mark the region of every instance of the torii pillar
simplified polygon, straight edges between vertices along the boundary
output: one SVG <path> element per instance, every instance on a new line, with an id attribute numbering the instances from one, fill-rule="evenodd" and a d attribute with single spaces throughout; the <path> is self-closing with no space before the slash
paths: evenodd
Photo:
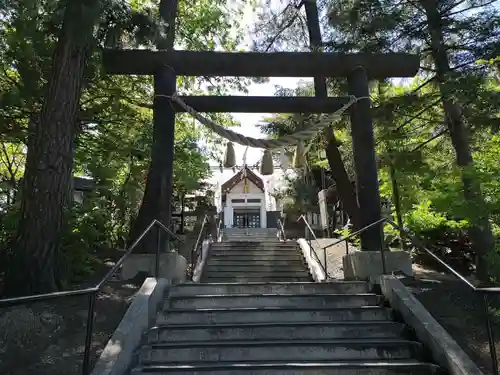
<path id="1" fill-rule="evenodd" d="M 381 219 L 381 205 L 376 158 L 372 117 L 371 116 L 371 102 L 369 98 L 369 93 L 368 78 L 366 73 L 366 69 L 362 66 L 356 66 L 348 77 L 349 93 L 360 99 L 350 108 L 351 128 L 352 143 L 355 171 L 356 171 L 356 189 L 358 202 L 360 209 L 360 216 L 361 226 L 364 227 Z M 383 240 L 383 229 L 382 224 L 373 226 L 361 234 L 361 250 L 376 251 L 380 251 Z"/>
<path id="2" fill-rule="evenodd" d="M 356 189 L 360 215 L 361 228 L 381 219 L 381 209 L 377 167 L 375 153 L 375 148 L 369 94 L 368 78 L 365 69 L 361 66 L 353 66 L 353 70 L 348 76 L 349 94 L 362 99 L 350 107 L 351 127 L 351 133 L 353 145 L 353 152 L 356 176 Z M 304 0 L 310 43 L 313 48 L 322 48 L 322 42 L 317 5 L 315 0 Z M 377 225 L 361 233 L 361 250 L 379 251 L 382 245 L 383 238 L 382 225 Z M 314 79 L 315 93 L 317 97 L 328 97 L 325 77 L 316 77 Z"/>
<path id="3" fill-rule="evenodd" d="M 131 229 L 129 239 L 133 241 L 146 229 L 153 219 L 159 219 L 165 226 L 170 227 L 172 209 L 171 204 L 172 190 L 175 129 L 175 117 L 176 112 L 172 106 L 169 98 L 176 92 L 176 74 L 174 70 L 165 65 L 156 69 L 154 76 L 153 126 L 153 142 L 151 154 L 151 163 L 149 167 L 145 191 L 138 215 Z M 160 37 L 157 43 L 157 50 L 173 50 L 175 35 L 175 23 L 178 5 L 178 0 L 161 0 L 159 6 L 160 18 L 163 24 L 168 25 L 165 36 Z M 139 243 L 139 253 L 154 253 L 158 244 L 157 234 L 153 231 L 148 234 L 144 242 Z M 161 234 L 162 244 L 168 243 L 167 234 Z"/>

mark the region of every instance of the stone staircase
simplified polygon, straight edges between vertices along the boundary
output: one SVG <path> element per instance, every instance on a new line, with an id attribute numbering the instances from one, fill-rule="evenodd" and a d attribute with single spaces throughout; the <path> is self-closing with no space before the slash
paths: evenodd
<path id="1" fill-rule="evenodd" d="M 277 229 L 269 228 L 227 228 L 223 230 L 223 242 L 279 242 L 277 234 Z"/>
<path id="2" fill-rule="evenodd" d="M 411 339 L 410 330 L 403 324 L 393 320 L 392 310 L 384 306 L 381 296 L 371 292 L 370 285 L 364 282 L 347 282 L 313 283 L 301 254 L 294 243 L 244 242 L 214 243 L 201 284 L 189 283 L 173 286 L 156 320 L 156 325 L 147 332 L 143 345 L 138 352 L 136 365 L 131 374 L 224 375 L 430 375 L 444 374 L 438 367 L 425 361 L 421 344 Z"/>
<path id="3" fill-rule="evenodd" d="M 285 281 L 295 282 L 302 281 L 313 281 L 302 254 L 298 250 L 296 242 L 264 242 L 235 241 L 214 243 L 202 277 L 202 282 L 212 283 L 217 282 L 262 282 Z"/>

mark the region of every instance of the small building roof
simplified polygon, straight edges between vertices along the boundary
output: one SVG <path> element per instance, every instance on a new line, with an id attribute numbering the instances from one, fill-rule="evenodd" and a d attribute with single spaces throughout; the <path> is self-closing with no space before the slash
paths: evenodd
<path id="1" fill-rule="evenodd" d="M 223 183 L 221 187 L 222 193 L 222 200 L 225 200 L 225 195 L 226 197 L 227 192 L 231 191 L 238 183 L 246 177 L 249 180 L 255 185 L 264 193 L 264 184 L 263 180 L 259 177 L 252 171 L 246 166 L 237 173 L 229 179 L 224 183 Z"/>

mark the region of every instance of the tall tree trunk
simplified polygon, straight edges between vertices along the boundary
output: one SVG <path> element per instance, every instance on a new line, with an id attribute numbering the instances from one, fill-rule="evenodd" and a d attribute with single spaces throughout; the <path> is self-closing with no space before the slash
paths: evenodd
<path id="1" fill-rule="evenodd" d="M 489 214 L 481 192 L 480 184 L 476 177 L 471 173 L 473 169 L 473 162 L 468 133 L 458 104 L 454 102 L 448 82 L 451 71 L 443 35 L 443 20 L 438 8 L 437 0 L 422 0 L 422 4 L 425 10 L 431 39 L 432 55 L 436 69 L 436 75 L 441 95 L 446 121 L 456 156 L 456 161 L 461 171 L 461 175 L 464 191 L 464 196 L 473 213 L 469 218 L 471 226 L 469 232 L 477 258 L 477 277 L 487 282 L 488 275 L 487 254 L 494 249 L 494 239 L 489 221 Z"/>
<path id="2" fill-rule="evenodd" d="M 11 244 L 13 256 L 10 260 L 5 283 L 5 294 L 10 295 L 21 295 L 56 291 L 59 285 L 57 264 L 58 252 L 66 214 L 69 207 L 72 184 L 72 172 L 74 149 L 76 115 L 82 88 L 84 68 L 89 55 L 94 22 L 99 4 L 97 0 L 69 0 L 66 5 L 63 24 L 52 60 L 52 68 L 48 82 L 46 95 L 40 116 L 28 138 L 28 146 L 26 168 L 22 185 L 21 204 L 21 216 L 17 233 Z"/>
<path id="3" fill-rule="evenodd" d="M 325 150 L 334 181 L 335 181 L 338 195 L 340 199 L 344 204 L 344 208 L 348 214 L 355 230 L 361 228 L 361 222 L 359 212 L 359 206 L 354 188 L 345 169 L 344 164 L 338 146 L 333 129 L 329 126 L 324 132 Z M 312 0 L 307 0 L 303 2 L 305 8 L 310 44 L 313 50 L 323 47 L 322 38 L 320 29 L 318 11 L 316 2 Z M 326 81 L 325 77 L 314 77 L 315 93 L 317 97 L 328 97 Z"/>
<path id="4" fill-rule="evenodd" d="M 348 214 L 354 229 L 355 230 L 361 229 L 361 222 L 359 206 L 356 193 L 355 188 L 350 180 L 337 145 L 337 142 L 332 129 L 328 128 L 325 132 L 326 153 L 332 175 L 335 182 L 338 196 L 342 203 L 343 209 Z"/>

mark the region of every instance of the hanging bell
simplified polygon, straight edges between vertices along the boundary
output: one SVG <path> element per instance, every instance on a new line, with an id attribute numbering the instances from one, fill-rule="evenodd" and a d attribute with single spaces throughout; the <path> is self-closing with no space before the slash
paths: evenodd
<path id="1" fill-rule="evenodd" d="M 274 168 L 273 163 L 272 154 L 270 150 L 264 150 L 262 161 L 260 167 L 260 174 L 264 176 L 268 176 L 273 174 Z"/>
<path id="2" fill-rule="evenodd" d="M 224 156 L 224 167 L 227 168 L 232 168 L 236 166 L 236 160 L 234 146 L 232 142 L 227 142 L 226 148 Z"/>
<path id="3" fill-rule="evenodd" d="M 294 155 L 293 160 L 293 167 L 296 169 L 304 168 L 306 164 L 306 153 L 305 146 L 303 141 L 299 141 L 296 146 Z"/>

